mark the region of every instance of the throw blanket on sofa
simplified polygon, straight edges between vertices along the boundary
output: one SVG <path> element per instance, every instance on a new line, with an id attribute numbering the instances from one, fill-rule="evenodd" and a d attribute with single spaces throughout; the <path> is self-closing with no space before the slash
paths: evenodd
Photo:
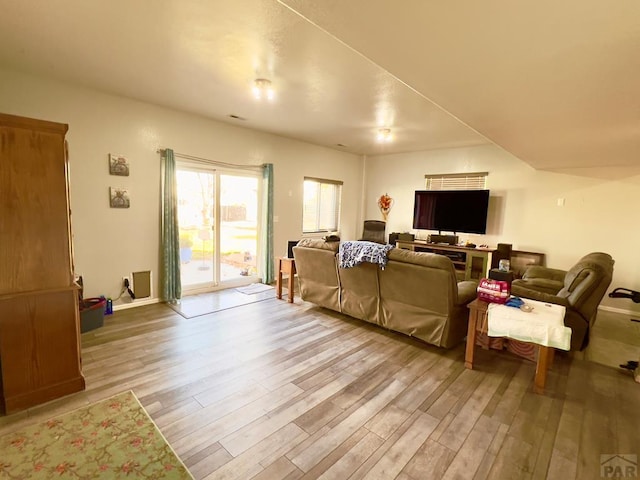
<path id="1" fill-rule="evenodd" d="M 347 241 L 340 245 L 339 250 L 340 268 L 348 268 L 357 266 L 361 263 L 366 262 L 378 264 L 383 270 L 387 263 L 387 253 L 394 247 L 391 245 L 384 245 L 372 242 L 364 241 Z"/>

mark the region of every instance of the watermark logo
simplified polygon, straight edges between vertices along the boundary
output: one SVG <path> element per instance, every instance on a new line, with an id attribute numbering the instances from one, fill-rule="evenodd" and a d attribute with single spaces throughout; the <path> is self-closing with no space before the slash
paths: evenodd
<path id="1" fill-rule="evenodd" d="M 638 470 L 638 466 L 637 455 L 633 454 L 603 454 L 600 459 L 600 473 L 602 478 L 637 478 Z"/>

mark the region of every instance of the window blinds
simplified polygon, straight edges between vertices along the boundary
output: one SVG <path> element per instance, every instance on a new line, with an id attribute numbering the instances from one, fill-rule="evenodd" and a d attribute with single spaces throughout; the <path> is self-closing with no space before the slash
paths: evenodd
<path id="1" fill-rule="evenodd" d="M 340 217 L 341 195 L 342 182 L 308 177 L 305 177 L 304 182 L 303 227 L 303 233 L 334 232 L 338 231 Z"/>
<path id="2" fill-rule="evenodd" d="M 426 185 L 426 190 L 482 190 L 486 188 L 486 178 L 489 172 L 476 172 L 472 173 L 425 175 Z"/>

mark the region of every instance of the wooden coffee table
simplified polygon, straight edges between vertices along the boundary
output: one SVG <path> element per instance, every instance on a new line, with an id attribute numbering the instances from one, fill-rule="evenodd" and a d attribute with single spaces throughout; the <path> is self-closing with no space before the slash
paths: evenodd
<path id="1" fill-rule="evenodd" d="M 473 365 L 474 351 L 477 331 L 486 327 L 487 323 L 487 315 L 488 303 L 477 299 L 467 305 L 470 311 L 469 318 L 465 357 L 465 367 L 469 369 L 473 369 Z M 553 362 L 554 348 L 536 344 L 532 344 L 537 347 L 538 351 L 534 384 L 534 392 L 538 394 L 543 394 L 546 382 L 547 371 Z"/>

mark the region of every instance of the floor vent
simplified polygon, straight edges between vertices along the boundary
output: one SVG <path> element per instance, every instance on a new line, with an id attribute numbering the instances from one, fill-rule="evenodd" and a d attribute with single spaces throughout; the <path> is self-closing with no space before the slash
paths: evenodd
<path id="1" fill-rule="evenodd" d="M 147 298 L 151 296 L 152 292 L 152 280 L 151 271 L 142 271 L 138 272 L 133 272 L 132 275 L 133 282 L 132 289 L 134 292 L 137 299 Z"/>

